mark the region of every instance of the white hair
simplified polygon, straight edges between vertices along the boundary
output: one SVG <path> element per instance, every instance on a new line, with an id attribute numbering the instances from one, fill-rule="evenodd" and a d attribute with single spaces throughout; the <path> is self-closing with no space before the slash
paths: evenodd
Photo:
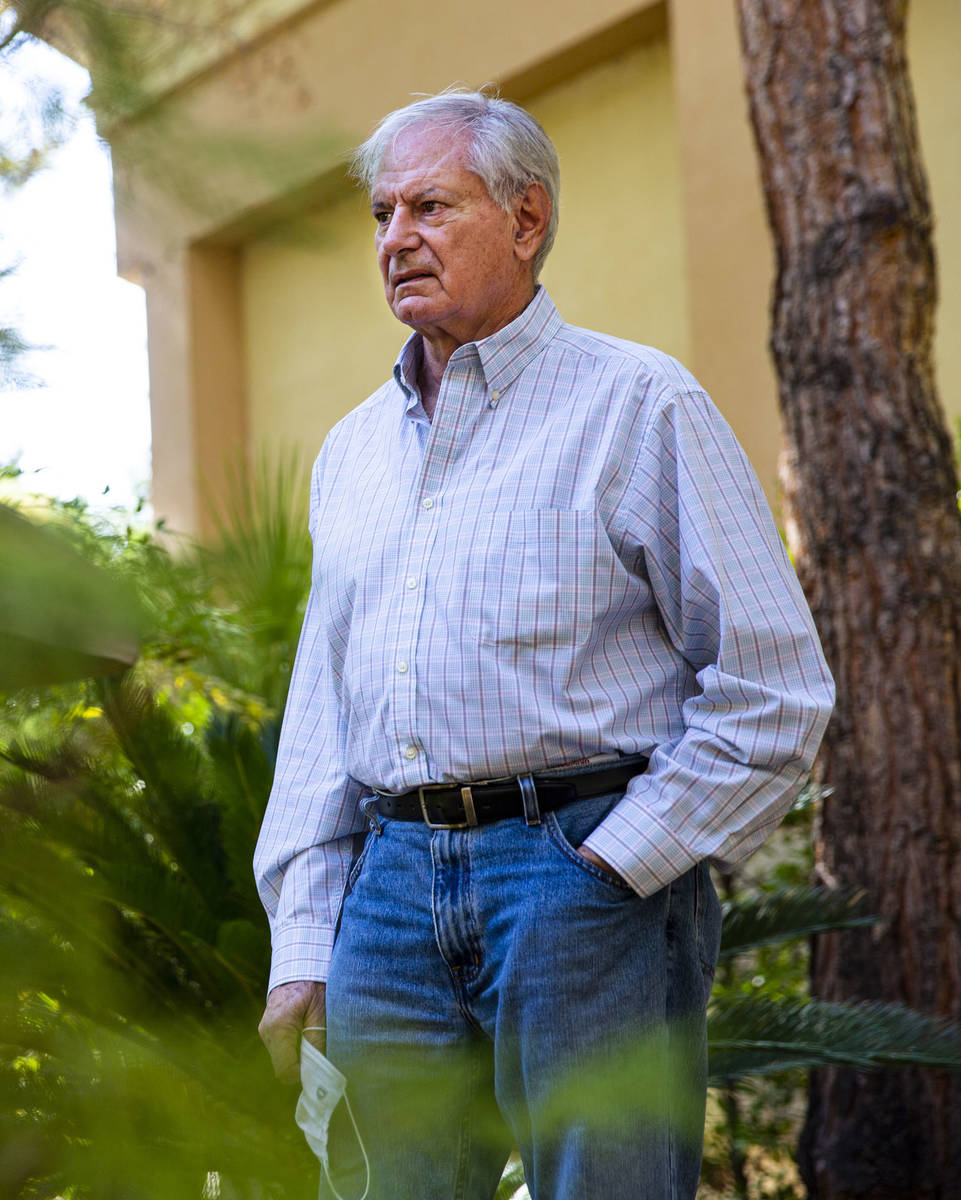
<path id="1" fill-rule="evenodd" d="M 511 102 L 482 92 L 448 89 L 391 112 L 380 121 L 371 135 L 353 154 L 350 171 L 352 176 L 370 192 L 385 152 L 391 149 L 400 135 L 413 128 L 428 125 L 442 126 L 468 136 L 468 167 L 482 179 L 492 200 L 509 213 L 513 202 L 533 181 L 543 185 L 551 202 L 551 213 L 545 238 L 532 261 L 534 280 L 538 277 L 555 239 L 559 212 L 559 164 L 555 147 L 540 125 L 528 112 Z"/>

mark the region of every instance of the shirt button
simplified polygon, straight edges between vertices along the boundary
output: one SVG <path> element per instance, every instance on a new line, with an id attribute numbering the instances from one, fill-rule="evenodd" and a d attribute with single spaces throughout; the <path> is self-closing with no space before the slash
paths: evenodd
<path id="1" fill-rule="evenodd" d="M 492 403 L 496 404 L 499 400 L 501 396 L 501 391 L 497 389 L 493 389 L 490 394 L 490 399 Z"/>
<path id="2" fill-rule="evenodd" d="M 404 751 L 404 757 L 409 760 L 412 760 L 416 758 L 418 754 L 418 748 L 414 745 L 408 745 Z"/>
<path id="3" fill-rule="evenodd" d="M 406 579 L 406 585 L 408 589 L 414 589 L 418 586 L 418 582 L 417 577 L 411 576 Z"/>
<path id="4" fill-rule="evenodd" d="M 406 673 L 408 670 L 408 666 L 407 662 L 403 661 L 399 661 L 396 668 L 398 672 L 402 673 Z"/>
<path id="5" fill-rule="evenodd" d="M 429 497 L 422 500 L 422 507 L 426 510 L 431 510 L 434 506 L 434 500 Z"/>

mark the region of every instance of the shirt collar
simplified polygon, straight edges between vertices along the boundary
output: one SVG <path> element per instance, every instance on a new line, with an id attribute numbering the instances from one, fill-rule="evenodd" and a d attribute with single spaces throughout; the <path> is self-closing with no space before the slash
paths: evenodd
<path id="1" fill-rule="evenodd" d="M 418 333 L 413 333 L 405 342 L 394 364 L 393 375 L 395 381 L 406 397 L 406 413 L 421 407 L 417 380 L 422 354 L 422 338 Z"/>
<path id="2" fill-rule="evenodd" d="M 543 350 L 562 328 L 563 322 L 546 289 L 538 285 L 531 303 L 515 320 L 488 337 L 475 344 L 489 389 L 501 391 L 508 387 Z"/>
<path id="3" fill-rule="evenodd" d="M 562 328 L 563 322 L 545 287 L 538 286 L 531 302 L 516 319 L 486 338 L 459 348 L 455 355 L 469 349 L 478 355 L 489 391 L 503 392 L 540 353 Z M 407 398 L 408 414 L 420 405 L 416 382 L 422 354 L 421 336 L 415 332 L 407 339 L 398 356 L 393 369 L 394 379 Z"/>

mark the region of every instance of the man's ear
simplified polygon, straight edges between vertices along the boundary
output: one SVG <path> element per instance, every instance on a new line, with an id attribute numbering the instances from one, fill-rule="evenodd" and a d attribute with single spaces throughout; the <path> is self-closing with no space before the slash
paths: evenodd
<path id="1" fill-rule="evenodd" d="M 551 214 L 551 203 L 544 185 L 538 182 L 531 182 L 524 192 L 515 199 L 513 207 L 514 227 L 514 247 L 516 256 L 523 261 L 530 261 L 535 255 L 546 237 L 547 229 Z"/>

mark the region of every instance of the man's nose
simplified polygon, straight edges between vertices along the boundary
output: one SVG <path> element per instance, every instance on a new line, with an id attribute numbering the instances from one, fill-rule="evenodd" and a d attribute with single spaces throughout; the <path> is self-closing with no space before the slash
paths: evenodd
<path id="1" fill-rule="evenodd" d="M 415 223 L 410 212 L 406 207 L 398 206 L 394 210 L 388 223 L 382 227 L 381 240 L 381 247 L 387 254 L 392 255 L 416 245 L 418 238 Z"/>

